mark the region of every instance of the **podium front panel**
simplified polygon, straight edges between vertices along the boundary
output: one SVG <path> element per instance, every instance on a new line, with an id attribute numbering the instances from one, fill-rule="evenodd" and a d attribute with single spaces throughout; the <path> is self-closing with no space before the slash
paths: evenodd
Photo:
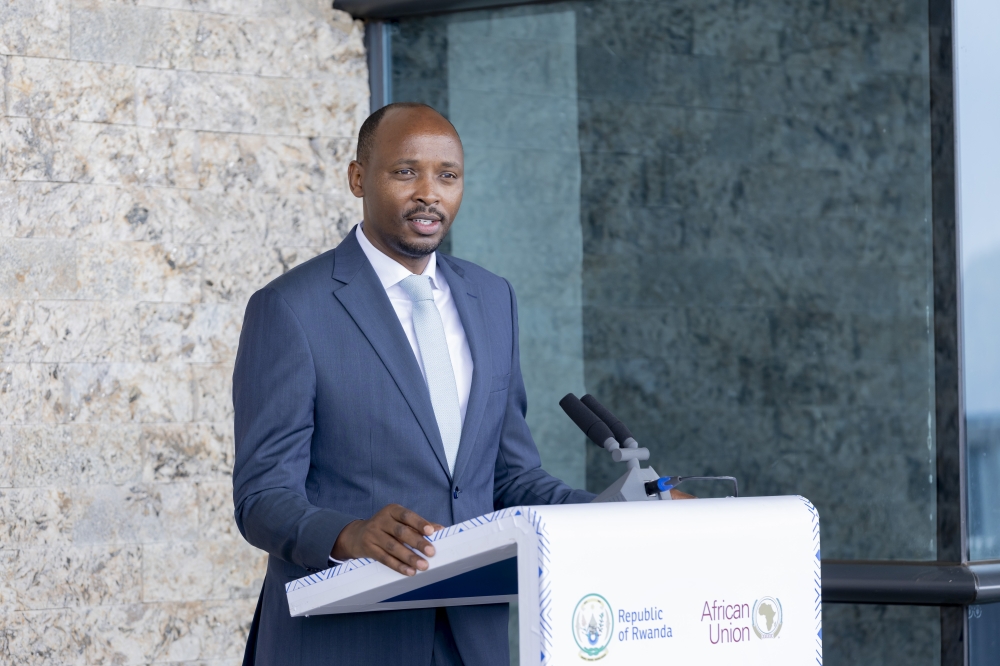
<path id="1" fill-rule="evenodd" d="M 821 597 L 819 523 L 816 509 L 801 496 L 522 507 L 506 509 L 442 530 L 431 538 L 438 550 L 428 570 L 407 578 L 371 560 L 355 560 L 286 585 L 291 615 L 344 613 L 503 602 L 519 598 L 520 656 L 521 664 L 637 664 L 647 660 L 691 659 L 702 665 L 761 664 L 822 664 Z"/>
<path id="2" fill-rule="evenodd" d="M 702 665 L 822 664 L 820 552 L 818 514 L 809 502 L 797 496 L 568 506 L 538 507 L 549 552 L 539 583 L 537 655 L 521 653 L 522 663 L 569 664 L 600 660 L 604 664 L 635 664 L 683 659 Z M 521 620 L 521 640 L 535 628 Z"/>

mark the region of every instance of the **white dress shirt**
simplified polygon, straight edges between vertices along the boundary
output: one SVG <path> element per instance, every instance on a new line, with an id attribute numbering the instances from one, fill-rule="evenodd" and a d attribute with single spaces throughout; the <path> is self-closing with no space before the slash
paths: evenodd
<path id="1" fill-rule="evenodd" d="M 447 281 L 436 273 L 436 252 L 433 252 L 422 275 L 430 276 L 435 304 L 441 316 L 458 392 L 460 413 L 463 427 L 470 393 L 473 371 L 473 363 L 467 337 Z M 376 248 L 365 235 L 362 223 L 356 236 L 363 251 L 372 265 L 394 309 L 426 382 L 426 375 L 422 358 L 418 346 L 412 317 L 413 303 L 398 282 L 414 273 Z"/>

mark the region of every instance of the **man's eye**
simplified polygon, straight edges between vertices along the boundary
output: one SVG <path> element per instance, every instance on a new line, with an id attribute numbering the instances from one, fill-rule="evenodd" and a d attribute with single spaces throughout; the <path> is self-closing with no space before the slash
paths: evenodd
<path id="1" fill-rule="evenodd" d="M 396 172 L 399 174 L 404 175 L 411 175 L 415 172 L 409 169 L 403 169 Z"/>
<path id="2" fill-rule="evenodd" d="M 453 178 L 451 179 L 457 178 L 457 175 L 453 173 L 447 172 L 441 175 L 446 178 Z"/>

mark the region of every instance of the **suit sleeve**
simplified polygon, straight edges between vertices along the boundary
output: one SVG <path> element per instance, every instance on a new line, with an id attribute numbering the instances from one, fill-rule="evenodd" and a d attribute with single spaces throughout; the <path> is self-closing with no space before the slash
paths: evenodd
<path id="1" fill-rule="evenodd" d="M 316 389 L 315 367 L 307 339 L 297 318 L 280 293 L 273 289 L 265 289 L 254 294 L 247 306 L 233 377 L 236 452 L 233 475 L 235 519 L 240 531 L 249 543 L 295 565 L 314 570 L 328 568 L 328 557 L 341 530 L 355 518 L 334 510 L 315 506 L 308 501 L 305 486 L 310 463 Z"/>
<path id="2" fill-rule="evenodd" d="M 512 286 L 507 282 L 510 298 L 512 326 L 512 356 L 506 408 L 494 478 L 494 505 L 496 509 L 512 506 L 527 505 L 586 503 L 595 497 L 594 493 L 574 489 L 541 469 L 540 456 L 526 422 L 527 398 L 520 367 L 519 352 L 519 329 L 516 299 Z"/>

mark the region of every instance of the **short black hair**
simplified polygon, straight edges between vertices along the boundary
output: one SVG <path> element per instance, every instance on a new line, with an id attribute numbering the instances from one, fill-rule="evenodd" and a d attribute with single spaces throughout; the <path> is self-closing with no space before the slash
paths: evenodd
<path id="1" fill-rule="evenodd" d="M 368 161 L 374 149 L 376 132 L 385 114 L 391 109 L 404 108 L 424 108 L 429 109 L 441 115 L 437 110 L 427 104 L 412 102 L 395 102 L 382 107 L 373 112 L 363 123 L 359 132 L 356 155 L 356 160 L 363 165 Z"/>

